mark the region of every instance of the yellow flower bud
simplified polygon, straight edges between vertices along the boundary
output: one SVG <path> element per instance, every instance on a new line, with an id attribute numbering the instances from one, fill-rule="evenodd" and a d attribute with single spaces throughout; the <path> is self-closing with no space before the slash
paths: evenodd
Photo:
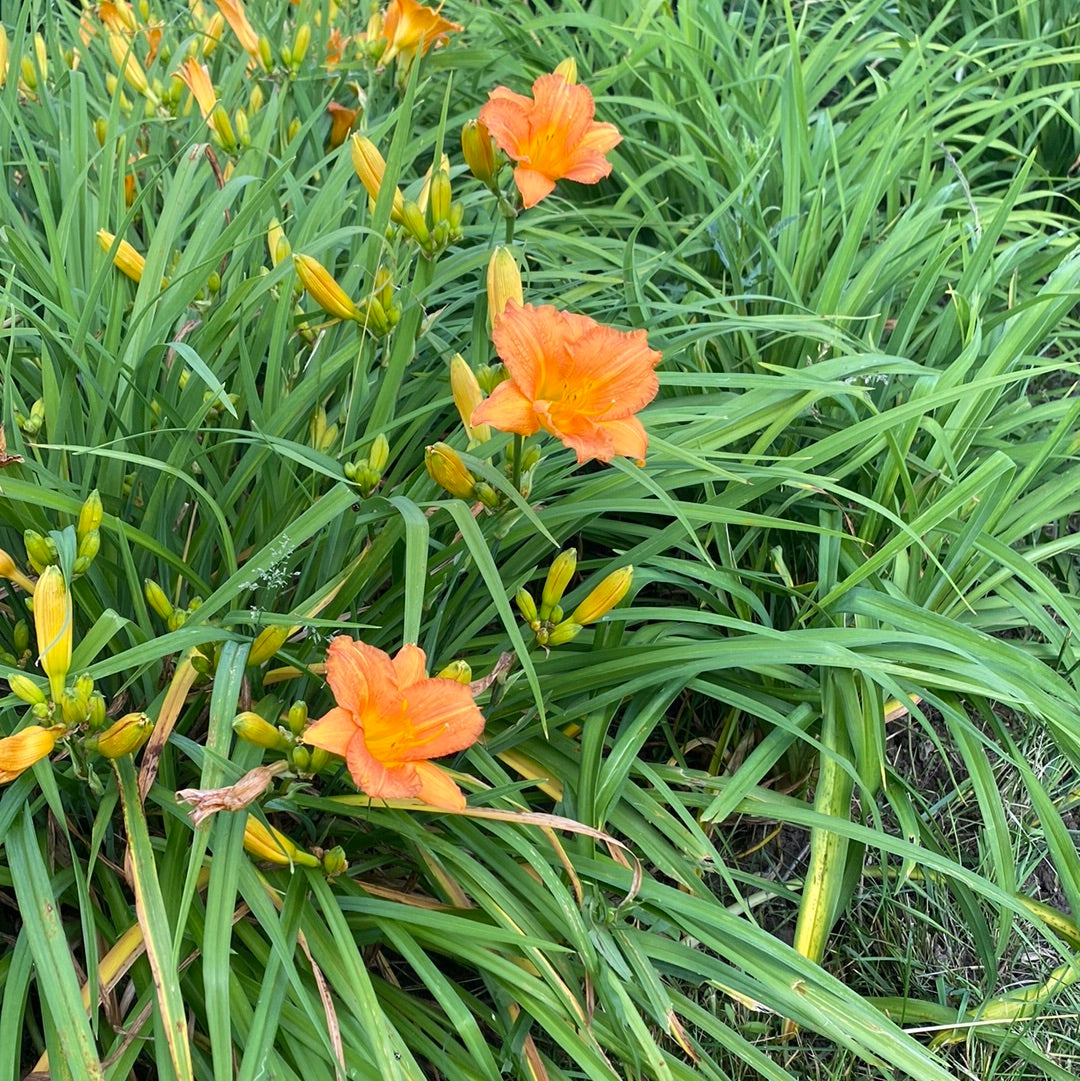
<path id="1" fill-rule="evenodd" d="M 0 739 L 0 772 L 18 774 L 51 753 L 57 740 L 64 730 L 62 726 L 52 726 L 47 728 L 39 725 L 31 725 L 10 736 Z"/>
<path id="2" fill-rule="evenodd" d="M 43 570 L 34 589 L 33 607 L 40 666 L 49 679 L 53 700 L 59 701 L 63 692 L 66 676 L 71 663 L 73 622 L 72 604 L 63 573 L 58 566 L 50 565 Z"/>
<path id="3" fill-rule="evenodd" d="M 295 70 L 299 69 L 309 47 L 312 33 L 310 24 L 304 23 L 298 27 L 290 53 L 290 66 Z"/>
<path id="4" fill-rule="evenodd" d="M 368 464 L 371 469 L 380 474 L 384 471 L 388 463 L 390 450 L 387 438 L 383 433 L 379 433 L 373 441 L 368 454 Z"/>
<path id="5" fill-rule="evenodd" d="M 28 593 L 33 593 L 34 583 L 27 575 L 20 570 L 12 556 L 6 551 L 0 548 L 0 576 L 14 583 Z"/>
<path id="6" fill-rule="evenodd" d="M 298 848 L 295 843 L 282 832 L 271 826 L 265 825 L 253 816 L 249 816 L 245 825 L 243 844 L 244 848 L 257 859 L 283 866 L 294 864 L 309 867 L 320 867 L 320 861 L 310 853 Z"/>
<path id="7" fill-rule="evenodd" d="M 155 100 L 145 72 L 131 50 L 131 38 L 111 32 L 108 36 L 108 43 L 111 54 L 121 73 L 126 80 L 138 93 L 150 99 Z"/>
<path id="8" fill-rule="evenodd" d="M 632 583 L 634 570 L 632 566 L 627 566 L 613 572 L 604 578 L 585 598 L 577 607 L 570 617 L 571 622 L 584 625 L 596 622 L 614 608 L 626 595 Z"/>
<path id="9" fill-rule="evenodd" d="M 222 102 L 217 102 L 211 111 L 209 119 L 212 127 L 220 142 L 223 149 L 228 153 L 232 153 L 237 148 L 236 136 L 227 112 Z"/>
<path id="10" fill-rule="evenodd" d="M 84 746 L 110 759 L 116 759 L 126 755 L 135 753 L 148 739 L 153 729 L 153 722 L 144 712 L 133 712 L 124 715 L 103 731 L 84 740 Z"/>
<path id="11" fill-rule="evenodd" d="M 103 511 L 102 502 L 98 491 L 95 487 L 88 496 L 80 509 L 76 531 L 77 538 L 81 541 L 88 533 L 98 530 L 103 518 Z"/>
<path id="12" fill-rule="evenodd" d="M 403 207 L 401 221 L 402 226 L 411 237 L 423 248 L 428 248 L 431 244 L 431 238 L 423 212 L 417 203 L 410 201 L 406 201 Z"/>
<path id="13" fill-rule="evenodd" d="M 347 870 L 348 862 L 344 849 L 340 846 L 336 846 L 323 854 L 322 867 L 325 874 L 329 877 L 334 877 L 343 873 Z"/>
<path id="14" fill-rule="evenodd" d="M 291 248 L 278 219 L 272 218 L 267 233 L 267 243 L 272 265 L 276 267 L 291 254 Z"/>
<path id="15" fill-rule="evenodd" d="M 33 679 L 25 674 L 16 673 L 7 677 L 11 692 L 24 702 L 31 705 L 45 704 L 47 700 L 45 693 Z"/>
<path id="16" fill-rule="evenodd" d="M 447 164 L 435 171 L 431 178 L 430 189 L 430 215 L 433 225 L 446 222 L 449 216 L 452 199 L 451 182 Z"/>
<path id="17" fill-rule="evenodd" d="M 523 588 L 516 594 L 515 601 L 517 606 L 523 617 L 529 625 L 534 631 L 539 627 L 539 618 L 535 600 L 527 589 Z"/>
<path id="18" fill-rule="evenodd" d="M 571 621 L 566 621 L 560 623 L 547 633 L 545 644 L 549 646 L 557 646 L 570 641 L 582 630 L 582 625 Z"/>
<path id="19" fill-rule="evenodd" d="M 261 665 L 271 659 L 282 647 L 294 628 L 281 625 L 272 625 L 264 628 L 255 639 L 248 656 L 247 667 L 255 667 Z"/>
<path id="20" fill-rule="evenodd" d="M 307 724 L 308 720 L 308 709 L 306 703 L 302 700 L 297 700 L 290 708 L 287 715 L 287 725 L 294 736 L 299 736 Z"/>
<path id="21" fill-rule="evenodd" d="M 154 580 L 147 578 L 144 582 L 144 594 L 150 608 L 163 620 L 167 620 L 173 615 L 174 607 L 161 587 Z"/>
<path id="22" fill-rule="evenodd" d="M 313 257 L 294 253 L 293 258 L 298 275 L 305 289 L 316 303 L 327 313 L 339 319 L 361 320 L 361 312 L 355 303 L 347 296 L 327 269 Z"/>
<path id="23" fill-rule="evenodd" d="M 127 240 L 121 240 L 117 246 L 113 258 L 113 263 L 123 274 L 136 283 L 140 282 L 145 269 L 145 259 Z M 101 228 L 96 235 L 103 251 L 109 253 L 113 246 L 115 239 L 115 235 Z M 161 285 L 165 287 L 167 283 L 164 278 Z"/>
<path id="24" fill-rule="evenodd" d="M 511 249 L 500 244 L 493 251 L 487 271 L 487 289 L 489 334 L 493 327 L 495 319 L 502 313 L 511 299 L 519 305 L 523 305 L 523 289 L 517 260 Z"/>
<path id="25" fill-rule="evenodd" d="M 93 529 L 85 534 L 78 543 L 76 565 L 77 573 L 83 573 L 99 552 L 101 544 L 99 529 Z"/>
<path id="26" fill-rule="evenodd" d="M 576 550 L 568 549 L 559 553 L 550 566 L 542 591 L 539 615 L 541 620 L 547 619 L 561 599 L 575 572 L 577 557 Z"/>
<path id="27" fill-rule="evenodd" d="M 491 431 L 488 425 L 471 426 L 469 420 L 474 410 L 484 398 L 475 374 L 460 354 L 455 354 L 450 363 L 450 381 L 453 398 L 464 428 L 471 443 L 484 443 L 490 438 Z"/>
<path id="28" fill-rule="evenodd" d="M 576 61 L 572 58 L 566 58 L 557 65 L 554 70 L 554 74 L 561 75 L 566 82 L 572 85 L 577 82 L 577 68 Z"/>
<path id="29" fill-rule="evenodd" d="M 488 129 L 479 119 L 470 119 L 463 127 L 461 135 L 461 145 L 464 158 L 473 176 L 489 187 L 493 185 L 498 169 L 495 144 Z"/>
<path id="30" fill-rule="evenodd" d="M 34 569 L 40 574 L 43 569 L 58 559 L 54 543 L 48 538 L 34 530 L 28 529 L 24 531 L 24 546 L 29 560 Z"/>
<path id="31" fill-rule="evenodd" d="M 465 466 L 457 452 L 444 443 L 439 442 L 427 447 L 425 453 L 425 465 L 429 474 L 433 480 L 454 497 L 470 501 L 476 496 L 476 482 L 474 477 Z"/>
<path id="32" fill-rule="evenodd" d="M 281 751 L 288 751 L 292 744 L 279 729 L 252 711 L 245 711 L 237 715 L 233 722 L 233 729 L 240 738 L 257 746 L 272 750 Z"/>
<path id="33" fill-rule="evenodd" d="M 6 85 L 9 63 L 9 44 L 6 30 L 2 24 L 0 24 L 0 87 Z"/>
<path id="34" fill-rule="evenodd" d="M 373 205 L 376 201 L 384 179 L 386 167 L 385 161 L 375 145 L 370 139 L 356 133 L 350 139 L 352 163 Z M 395 188 L 391 213 L 391 220 L 400 223 L 404 222 L 404 198 L 400 190 Z"/>
<path id="35" fill-rule="evenodd" d="M 207 58 L 220 42 L 226 21 L 220 11 L 214 13 L 203 29 L 202 55 Z"/>
<path id="36" fill-rule="evenodd" d="M 438 673 L 436 678 L 449 679 L 464 685 L 469 685 L 472 680 L 472 673 L 471 666 L 465 661 L 460 659 L 451 662 L 440 671 Z"/>

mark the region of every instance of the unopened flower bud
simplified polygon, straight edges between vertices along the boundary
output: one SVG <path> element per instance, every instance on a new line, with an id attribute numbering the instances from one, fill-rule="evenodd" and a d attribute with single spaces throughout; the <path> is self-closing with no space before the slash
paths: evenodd
<path id="1" fill-rule="evenodd" d="M 174 607 L 161 587 L 153 580 L 147 577 L 144 581 L 144 594 L 150 608 L 162 619 L 168 621 L 174 613 Z"/>
<path id="2" fill-rule="evenodd" d="M 249 814 L 244 831 L 243 846 L 254 858 L 283 866 L 294 864 L 309 867 L 320 867 L 320 862 L 314 855 L 301 849 L 286 835 L 272 826 L 268 826 Z"/>
<path id="3" fill-rule="evenodd" d="M 451 662 L 438 673 L 436 678 L 449 679 L 464 685 L 469 685 L 472 680 L 472 673 L 471 666 L 465 661 L 460 659 Z"/>
<path id="4" fill-rule="evenodd" d="M 99 529 L 103 518 L 103 511 L 102 502 L 98 491 L 95 487 L 87 497 L 81 506 L 76 529 L 76 537 L 81 541 L 86 535 Z"/>
<path id="5" fill-rule="evenodd" d="M 26 654 L 29 648 L 30 637 L 29 634 L 29 626 L 26 619 L 19 619 L 15 624 L 13 628 L 13 641 L 17 655 L 21 657 Z M 29 590 L 32 594 L 33 583 L 29 583 L 31 588 Z"/>
<path id="6" fill-rule="evenodd" d="M 572 58 L 565 58 L 554 68 L 554 74 L 561 75 L 567 84 L 574 85 L 577 81 L 577 68 L 576 61 Z"/>
<path id="7" fill-rule="evenodd" d="M 428 249 L 431 245 L 431 237 L 422 211 L 417 203 L 410 201 L 405 201 L 402 212 L 401 223 L 404 229 L 409 233 L 422 249 Z"/>
<path id="8" fill-rule="evenodd" d="M 287 726 L 294 736 L 299 736 L 308 722 L 308 709 L 306 703 L 302 700 L 297 700 L 290 708 L 287 715 Z"/>
<path id="9" fill-rule="evenodd" d="M 236 135 L 227 111 L 219 100 L 214 106 L 210 114 L 210 123 L 223 149 L 228 153 L 234 152 L 237 147 Z"/>
<path id="10" fill-rule="evenodd" d="M 461 145 L 464 158 L 472 175 L 490 188 L 493 184 L 498 169 L 495 144 L 486 126 L 478 119 L 470 119 L 463 127 L 461 135 Z"/>
<path id="11" fill-rule="evenodd" d="M 32 593 L 34 588 L 34 582 L 24 573 L 20 570 L 12 556 L 7 551 L 0 549 L 0 576 L 14 583 L 28 593 Z"/>
<path id="12" fill-rule="evenodd" d="M 29 725 L 13 735 L 0 739 L 0 773 L 19 773 L 51 754 L 57 740 L 64 730 L 62 726 L 45 727 L 38 725 Z"/>
<path id="13" fill-rule="evenodd" d="M 473 412 L 483 399 L 483 395 L 475 374 L 460 354 L 455 354 L 450 363 L 450 382 L 454 402 L 467 434 L 471 442 L 478 443 L 486 442 L 490 437 L 490 427 L 484 424 L 472 426 L 469 421 Z"/>
<path id="14" fill-rule="evenodd" d="M 431 220 L 434 226 L 446 222 L 448 218 L 452 199 L 450 175 L 446 167 L 441 167 L 432 174 L 430 192 L 430 202 Z"/>
<path id="15" fill-rule="evenodd" d="M 517 592 L 515 599 L 518 608 L 527 624 L 535 631 L 539 625 L 539 618 L 535 601 L 528 589 L 522 588 Z"/>
<path id="16" fill-rule="evenodd" d="M 567 621 L 558 624 L 548 632 L 546 644 L 552 647 L 567 643 L 573 639 L 582 629 L 582 625 L 571 621 Z"/>
<path id="17" fill-rule="evenodd" d="M 247 667 L 257 667 L 270 660 L 281 648 L 289 636 L 293 632 L 293 628 L 287 625 L 272 625 L 264 628 L 255 639 L 247 658 Z"/>
<path id="18" fill-rule="evenodd" d="M 112 257 L 114 264 L 123 274 L 136 283 L 140 282 L 145 269 L 145 259 L 127 240 L 120 240 Z M 112 250 L 116 235 L 102 229 L 97 232 L 97 237 L 102 250 L 108 253 Z"/>
<path id="19" fill-rule="evenodd" d="M 77 697 L 71 689 L 65 688 L 58 701 L 61 716 L 65 725 L 72 727 L 82 724 L 86 719 L 88 703 L 81 703 Z"/>
<path id="20" fill-rule="evenodd" d="M 291 254 L 291 248 L 278 219 L 272 218 L 267 233 L 267 243 L 272 265 L 276 267 Z"/>
<path id="21" fill-rule="evenodd" d="M 322 865 L 324 873 L 329 877 L 335 877 L 345 872 L 348 867 L 348 861 L 344 849 L 340 846 L 336 846 L 323 854 Z"/>
<path id="22" fill-rule="evenodd" d="M 596 622 L 608 613 L 625 597 L 631 586 L 634 570 L 632 566 L 627 566 L 613 572 L 604 578 L 585 598 L 577 607 L 571 617 L 571 622 L 584 625 Z"/>
<path id="23" fill-rule="evenodd" d="M 288 751 L 292 744 L 279 729 L 252 711 L 245 711 L 237 715 L 233 722 L 233 729 L 240 738 L 257 746 L 276 751 Z"/>
<path id="24" fill-rule="evenodd" d="M 487 274 L 488 323 L 490 333 L 496 319 L 503 312 L 511 299 L 519 305 L 523 305 L 523 288 L 516 257 L 510 248 L 499 244 L 494 250 L 490 259 Z"/>
<path id="25" fill-rule="evenodd" d="M 298 275 L 305 289 L 316 303 L 329 314 L 339 319 L 357 320 L 361 319 L 361 313 L 357 306 L 347 295 L 326 268 L 311 256 L 293 253 L 293 259 Z"/>
<path id="26" fill-rule="evenodd" d="M 309 772 L 314 775 L 322 771 L 328 764 L 331 758 L 331 753 L 323 748 L 312 748 L 309 766 Z"/>
<path id="27" fill-rule="evenodd" d="M 439 442 L 427 447 L 425 453 L 425 465 L 431 478 L 452 496 L 470 501 L 476 497 L 476 479 L 465 466 L 457 452 L 444 443 Z"/>
<path id="28" fill-rule="evenodd" d="M 34 570 L 40 574 L 45 568 L 55 562 L 58 556 L 54 544 L 51 539 L 31 529 L 26 529 L 23 536 L 24 544 L 28 559 Z"/>
<path id="29" fill-rule="evenodd" d="M 387 438 L 383 433 L 379 433 L 373 441 L 368 454 L 368 463 L 371 469 L 380 474 L 384 471 L 388 463 L 390 450 Z"/>
<path id="30" fill-rule="evenodd" d="M 106 705 L 104 697 L 100 692 L 96 691 L 90 696 L 86 720 L 88 727 L 92 730 L 98 730 L 103 727 L 106 719 Z"/>
<path id="31" fill-rule="evenodd" d="M 385 176 L 386 164 L 374 142 L 356 132 L 351 138 L 351 156 L 354 167 L 373 205 L 377 200 Z M 399 189 L 395 188 L 390 218 L 400 224 L 404 219 L 404 198 Z"/>
<path id="32" fill-rule="evenodd" d="M 101 546 L 100 533 L 99 529 L 93 529 L 80 539 L 77 550 L 76 567 L 79 573 L 84 573 L 99 551 Z"/>
<path id="33" fill-rule="evenodd" d="M 310 758 L 310 751 L 305 746 L 293 746 L 289 752 L 289 759 L 292 766 L 295 771 L 300 774 L 304 774 L 309 772 Z"/>
<path id="34" fill-rule="evenodd" d="M 11 692 L 24 702 L 31 705 L 44 704 L 47 700 L 46 695 L 40 686 L 29 676 L 18 672 L 7 677 L 8 682 Z"/>
<path id="35" fill-rule="evenodd" d="M 477 481 L 475 488 L 475 497 L 483 506 L 489 510 L 494 510 L 502 503 L 502 497 L 498 491 L 485 481 Z"/>
<path id="36" fill-rule="evenodd" d="M 63 574 L 59 567 L 51 565 L 43 570 L 35 587 L 33 600 L 34 616 L 40 666 L 49 679 L 53 699 L 57 702 L 61 698 L 71 661 L 73 628 L 73 614 L 71 600 Z"/>
<path id="37" fill-rule="evenodd" d="M 250 127 L 247 112 L 241 107 L 237 107 L 234 113 L 233 118 L 237 143 L 242 147 L 248 147 L 251 143 Z"/>
<path id="38" fill-rule="evenodd" d="M 148 740 L 153 728 L 153 723 L 144 712 L 131 712 L 116 721 L 105 730 L 84 740 L 84 746 L 109 759 L 116 759 L 135 752 Z"/>
<path id="39" fill-rule="evenodd" d="M 541 620 L 546 620 L 551 616 L 552 610 L 560 601 L 575 572 L 577 559 L 576 549 L 568 549 L 559 553 L 550 566 L 542 591 L 539 615 Z"/>

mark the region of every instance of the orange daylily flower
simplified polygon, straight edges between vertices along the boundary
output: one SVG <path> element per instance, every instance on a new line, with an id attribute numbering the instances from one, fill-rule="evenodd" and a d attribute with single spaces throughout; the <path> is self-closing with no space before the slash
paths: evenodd
<path id="1" fill-rule="evenodd" d="M 204 119 L 209 119 L 213 111 L 218 98 L 217 93 L 213 85 L 208 68 L 205 64 L 199 64 L 195 59 L 187 59 L 179 65 L 175 74 L 188 88 L 195 100 Z"/>
<path id="2" fill-rule="evenodd" d="M 424 54 L 440 39 L 453 32 L 463 31 L 465 27 L 440 17 L 441 6 L 434 10 L 426 7 L 414 0 L 392 0 L 385 13 L 381 34 L 388 42 L 378 64 L 383 67 L 399 54 L 410 59 L 419 51 Z"/>
<path id="3" fill-rule="evenodd" d="M 304 742 L 344 757 L 356 786 L 371 797 L 391 799 L 412 797 L 435 806 L 452 810 L 465 807 L 464 795 L 444 771 L 429 760 L 463 750 L 478 740 L 485 723 L 468 687 L 451 679 L 427 677 L 425 652 L 413 645 L 405 645 L 394 658 L 370 645 L 340 635 L 331 640 L 326 665 L 327 678 L 338 705 L 304 731 Z"/>
<path id="4" fill-rule="evenodd" d="M 488 424 L 501 430 L 527 436 L 543 428 L 576 452 L 579 464 L 594 458 L 605 461 L 622 454 L 643 464 L 649 438 L 635 414 L 656 396 L 659 385 L 654 370 L 663 355 L 649 347 L 645 330 L 625 332 L 595 322 L 590 318 L 544 306 L 521 305 L 512 299 L 494 323 L 493 341 L 510 376 L 471 412 L 470 425 Z"/>
<path id="5" fill-rule="evenodd" d="M 342 35 L 339 27 L 334 26 L 328 37 L 326 47 L 326 59 L 325 66 L 332 71 L 343 60 L 345 47 L 352 38 Z"/>
<path id="6" fill-rule="evenodd" d="M 329 147 L 334 148 L 341 146 L 347 138 L 356 119 L 360 112 L 360 109 L 352 109 L 331 100 L 327 108 L 331 118 L 331 128 L 329 138 Z"/>
<path id="7" fill-rule="evenodd" d="M 611 163 L 603 156 L 617 145 L 622 137 L 613 124 L 594 122 L 595 102 L 587 87 L 569 82 L 560 72 L 541 75 L 533 84 L 533 99 L 500 86 L 489 93 L 489 101 L 480 109 L 479 119 L 487 127 L 498 146 L 516 163 L 514 178 L 526 209 L 533 206 L 553 191 L 557 180 L 564 178 L 587 184 L 597 183 L 611 172 Z"/>
<path id="8" fill-rule="evenodd" d="M 243 50 L 253 58 L 259 55 L 259 41 L 258 36 L 247 17 L 242 0 L 215 0 L 216 5 L 237 38 Z"/>

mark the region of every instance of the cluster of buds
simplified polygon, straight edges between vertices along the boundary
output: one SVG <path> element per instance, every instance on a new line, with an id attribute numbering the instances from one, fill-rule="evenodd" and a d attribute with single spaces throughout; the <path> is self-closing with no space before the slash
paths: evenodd
<path id="1" fill-rule="evenodd" d="M 550 567 L 542 590 L 539 608 L 531 593 L 523 587 L 516 595 L 515 602 L 539 645 L 546 649 L 566 643 L 576 637 L 585 626 L 599 621 L 621 602 L 628 592 L 633 581 L 633 566 L 626 566 L 604 577 L 567 618 L 561 605 L 562 599 L 576 569 L 577 556 L 573 550 L 565 550 L 557 556 Z"/>
<path id="2" fill-rule="evenodd" d="M 12 668 L 22 668 L 31 660 L 31 653 L 29 647 L 29 625 L 25 619 L 19 619 L 11 626 L 13 651 L 0 646 L 0 662 Z M 11 559 L 7 553 L 0 550 L 0 562 Z M 8 575 L 0 572 L 0 576 L 11 579 Z M 30 592 L 34 584 L 30 581 Z"/>
<path id="3" fill-rule="evenodd" d="M 179 608 L 172 603 L 160 585 L 154 579 L 146 578 L 144 582 L 144 595 L 148 605 L 155 614 L 164 622 L 169 631 L 178 630 L 186 621 L 189 616 L 201 605 L 202 601 L 200 597 L 193 597 L 186 608 Z"/>
<path id="4" fill-rule="evenodd" d="M 339 433 L 339 429 L 337 423 L 329 423 L 325 408 L 319 404 L 309 423 L 309 432 L 311 445 L 316 450 L 322 453 L 327 453 L 336 441 Z"/>
<path id="5" fill-rule="evenodd" d="M 345 462 L 343 468 L 345 477 L 358 486 L 364 496 L 369 497 L 376 491 L 381 483 L 389 458 L 390 449 L 386 436 L 380 432 L 373 441 L 366 457 Z"/>
<path id="6" fill-rule="evenodd" d="M 106 727 L 106 703 L 89 673 L 82 673 L 69 682 L 73 639 L 73 603 L 61 568 L 51 564 L 43 569 L 33 589 L 33 609 L 39 665 L 48 682 L 44 685 L 35 678 L 22 672 L 7 677 L 11 692 L 30 707 L 27 713 L 34 721 L 11 736 L 0 739 L 0 784 L 7 783 L 38 761 L 50 755 L 58 741 L 81 733 L 84 750 L 111 758 L 135 752 L 148 738 L 153 725 L 144 713 L 130 713 Z"/>
<path id="7" fill-rule="evenodd" d="M 45 420 L 45 409 L 43 399 L 39 398 L 32 403 L 29 416 L 16 411 L 14 418 L 17 425 L 25 435 L 34 436 L 39 433 Z"/>
<path id="8" fill-rule="evenodd" d="M 326 767 L 330 760 L 330 753 L 323 749 L 304 745 L 303 734 L 308 725 L 308 711 L 305 701 L 297 700 L 279 719 L 279 723 L 275 725 L 266 720 L 260 713 L 250 710 L 239 713 L 233 721 L 233 729 L 240 739 L 264 749 L 276 752 L 284 757 L 296 774 L 306 777 L 313 776 Z"/>
<path id="9" fill-rule="evenodd" d="M 434 258 L 450 244 L 461 238 L 464 213 L 464 204 L 452 200 L 449 160 L 445 156 L 429 170 L 417 201 L 406 200 L 399 188 L 394 187 L 390 219 L 414 240 L 425 257 Z M 370 207 L 374 208 L 384 184 L 386 163 L 378 149 L 370 139 L 358 133 L 351 137 L 351 156 L 354 168 L 368 194 Z"/>
<path id="10" fill-rule="evenodd" d="M 473 503 L 478 502 L 488 510 L 493 510 L 499 506 L 501 499 L 499 494 L 489 483 L 477 479 L 465 465 L 458 453 L 442 441 L 427 447 L 425 453 L 425 466 L 431 478 L 442 488 L 452 496 Z"/>
<path id="11" fill-rule="evenodd" d="M 311 42 L 312 31 L 310 23 L 305 22 L 298 26 L 291 45 L 284 42 L 280 48 L 281 60 L 294 78 L 302 67 Z"/>

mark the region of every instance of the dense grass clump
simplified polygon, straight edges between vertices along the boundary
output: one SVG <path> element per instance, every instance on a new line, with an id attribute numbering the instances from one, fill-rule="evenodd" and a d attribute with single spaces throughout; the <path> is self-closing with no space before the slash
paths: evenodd
<path id="1" fill-rule="evenodd" d="M 1066 3 L 917 3 L 513 2 L 366 5 L 330 0 L 112 0 L 76 9 L 27 0 L 0 23 L 0 423 L 0 672 L 12 691 L 0 705 L 0 1078 L 394 1079 L 1071 1078 L 1076 1074 L 1080 622 L 1077 169 L 1080 158 L 1080 20 Z"/>

